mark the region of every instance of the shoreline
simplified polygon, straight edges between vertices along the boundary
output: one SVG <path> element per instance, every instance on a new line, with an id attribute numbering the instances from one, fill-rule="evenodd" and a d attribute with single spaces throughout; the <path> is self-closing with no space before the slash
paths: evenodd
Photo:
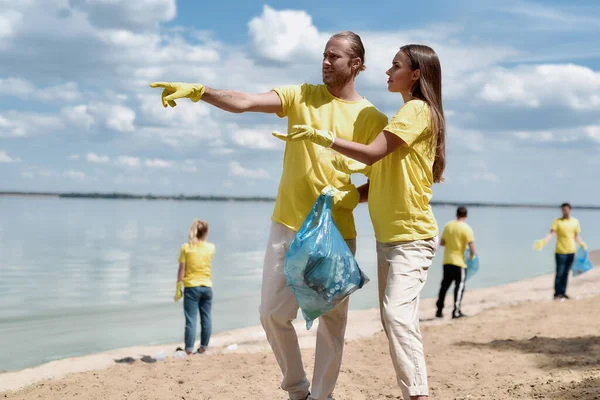
<path id="1" fill-rule="evenodd" d="M 104 370 L 116 365 L 114 360 L 126 357 L 133 357 L 137 361 L 146 354 L 154 358 L 163 351 L 167 358 L 172 358 L 175 347 L 182 345 L 178 343 L 152 346 L 139 346 L 117 349 L 89 355 L 52 361 L 38 366 L 16 371 L 0 373 L 0 393 L 18 390 L 45 380 L 57 380 L 74 373 Z M 533 302 L 552 302 L 552 290 L 554 274 L 550 273 L 502 285 L 467 291 L 463 305 L 464 313 L 472 317 L 488 309 Z M 213 335 L 208 355 L 271 352 L 264 333 L 260 325 L 223 332 Z M 378 309 L 350 310 L 345 340 L 352 341 L 370 337 L 382 331 Z M 600 295 L 600 250 L 590 251 L 590 258 L 596 268 L 576 278 L 570 278 L 569 293 L 576 300 Z M 447 309 L 445 319 L 434 319 L 436 298 L 421 299 L 420 307 L 421 325 L 426 326 L 446 325 L 452 323 Z M 300 318 L 294 322 L 301 348 L 306 349 L 314 348 L 316 331 L 318 320 L 310 331 L 305 330 L 304 321 Z"/>
<path id="2" fill-rule="evenodd" d="M 5 197 L 40 197 L 66 199 L 134 200 L 159 201 L 199 201 L 222 202 L 246 202 L 275 203 L 275 197 L 255 196 L 204 195 L 187 195 L 143 194 L 112 192 L 39 192 L 17 191 L 0 191 L 0 198 Z M 442 207 L 450 207 L 463 206 L 467 207 L 514 208 L 555 209 L 558 207 L 554 204 L 520 203 L 508 203 L 476 202 L 447 200 L 436 200 L 429 203 L 433 206 Z M 600 205 L 583 204 L 585 205 L 575 206 L 572 209 L 579 210 L 600 211 Z"/>

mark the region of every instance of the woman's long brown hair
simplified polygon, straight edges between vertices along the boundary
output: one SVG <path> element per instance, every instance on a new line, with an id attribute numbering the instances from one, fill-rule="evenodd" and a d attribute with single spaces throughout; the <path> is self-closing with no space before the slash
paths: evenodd
<path id="1" fill-rule="evenodd" d="M 431 151 L 435 153 L 433 168 L 433 174 L 434 182 L 437 183 L 444 181 L 443 174 L 446 166 L 445 149 L 446 141 L 445 124 L 445 120 L 442 102 L 442 84 L 441 67 L 439 59 L 437 55 L 433 49 L 425 45 L 409 44 L 399 49 L 406 54 L 410 61 L 412 70 L 420 69 L 420 78 L 416 81 L 411 93 L 413 97 L 420 99 L 428 104 L 431 112 L 431 129 L 432 133 L 431 144 Z"/>

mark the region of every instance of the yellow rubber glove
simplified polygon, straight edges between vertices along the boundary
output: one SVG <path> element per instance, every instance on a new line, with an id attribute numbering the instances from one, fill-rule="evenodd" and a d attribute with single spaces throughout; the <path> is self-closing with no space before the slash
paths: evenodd
<path id="1" fill-rule="evenodd" d="M 585 250 L 587 249 L 587 247 L 586 243 L 582 241 L 580 244 L 580 247 Z"/>
<path id="2" fill-rule="evenodd" d="M 197 103 L 201 98 L 205 90 L 205 86 L 201 84 L 195 84 L 175 82 L 152 82 L 149 87 L 156 88 L 163 88 L 162 96 L 162 103 L 165 108 L 169 105 L 170 106 L 175 108 L 176 104 L 174 100 L 181 98 L 188 98 Z"/>
<path id="3" fill-rule="evenodd" d="M 279 139 L 285 141 L 295 141 L 308 140 L 318 145 L 328 148 L 332 146 L 335 140 L 335 135 L 331 132 L 323 130 L 317 130 L 307 125 L 294 125 L 287 134 L 282 133 L 275 131 L 271 134 Z"/>
<path id="4" fill-rule="evenodd" d="M 358 173 L 367 174 L 371 167 L 365 164 L 340 154 L 338 154 L 333 158 L 332 163 L 334 168 L 339 171 L 347 174 L 351 174 Z"/>
<path id="5" fill-rule="evenodd" d="M 535 240 L 533 247 L 536 250 L 541 250 L 547 243 L 546 239 Z"/>
<path id="6" fill-rule="evenodd" d="M 176 295 L 175 293 L 174 299 L 176 302 L 180 300 L 183 296 L 183 282 L 180 281 L 176 283 Z"/>
<path id="7" fill-rule="evenodd" d="M 331 191 L 332 198 L 332 202 L 333 208 L 343 208 L 353 210 L 359 203 L 360 198 L 360 194 L 357 189 L 355 185 L 349 183 L 349 185 L 342 187 L 338 189 L 330 185 L 325 186 L 321 192 L 323 195 Z"/>

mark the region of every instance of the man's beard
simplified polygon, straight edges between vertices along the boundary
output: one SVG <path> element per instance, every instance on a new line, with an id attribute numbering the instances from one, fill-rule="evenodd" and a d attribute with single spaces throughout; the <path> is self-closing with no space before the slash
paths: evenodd
<path id="1" fill-rule="evenodd" d="M 350 72 L 346 73 L 347 72 L 338 71 L 340 72 L 335 72 L 329 75 L 326 80 L 325 75 L 323 75 L 323 82 L 329 86 L 335 88 L 342 87 L 352 80 L 352 76 Z"/>

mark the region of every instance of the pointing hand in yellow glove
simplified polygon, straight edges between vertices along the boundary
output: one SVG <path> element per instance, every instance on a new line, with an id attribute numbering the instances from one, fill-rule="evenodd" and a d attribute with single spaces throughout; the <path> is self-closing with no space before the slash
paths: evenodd
<path id="1" fill-rule="evenodd" d="M 344 173 L 349 174 L 359 173 L 366 174 L 370 168 L 370 167 L 365 164 L 350 158 L 344 156 L 340 154 L 336 154 L 332 161 L 333 167 L 337 170 Z"/>
<path id="2" fill-rule="evenodd" d="M 359 203 L 360 198 L 360 194 L 354 184 L 349 184 L 349 185 L 342 187 L 338 189 L 328 184 L 321 192 L 321 194 L 326 194 L 330 192 L 332 196 L 332 204 L 334 208 L 343 208 L 353 210 Z"/>
<path id="3" fill-rule="evenodd" d="M 156 88 L 163 88 L 162 97 L 162 103 L 165 108 L 169 105 L 170 106 L 175 108 L 176 104 L 174 100 L 181 98 L 188 98 L 197 103 L 201 98 L 205 90 L 205 86 L 201 84 L 195 84 L 175 82 L 152 82 L 149 87 Z"/>
<path id="4" fill-rule="evenodd" d="M 180 281 L 176 283 L 176 293 L 174 297 L 174 299 L 176 302 L 180 300 L 183 296 L 183 283 L 184 282 Z"/>
<path id="5" fill-rule="evenodd" d="M 324 130 L 318 130 L 306 125 L 295 125 L 289 130 L 288 134 L 277 132 L 273 132 L 272 134 L 279 139 L 285 141 L 295 141 L 308 140 L 318 145 L 325 147 L 331 147 L 335 140 L 335 135 L 331 132 Z"/>
<path id="6" fill-rule="evenodd" d="M 545 239 L 535 240 L 533 247 L 536 250 L 540 250 L 547 244 L 547 240 Z"/>

